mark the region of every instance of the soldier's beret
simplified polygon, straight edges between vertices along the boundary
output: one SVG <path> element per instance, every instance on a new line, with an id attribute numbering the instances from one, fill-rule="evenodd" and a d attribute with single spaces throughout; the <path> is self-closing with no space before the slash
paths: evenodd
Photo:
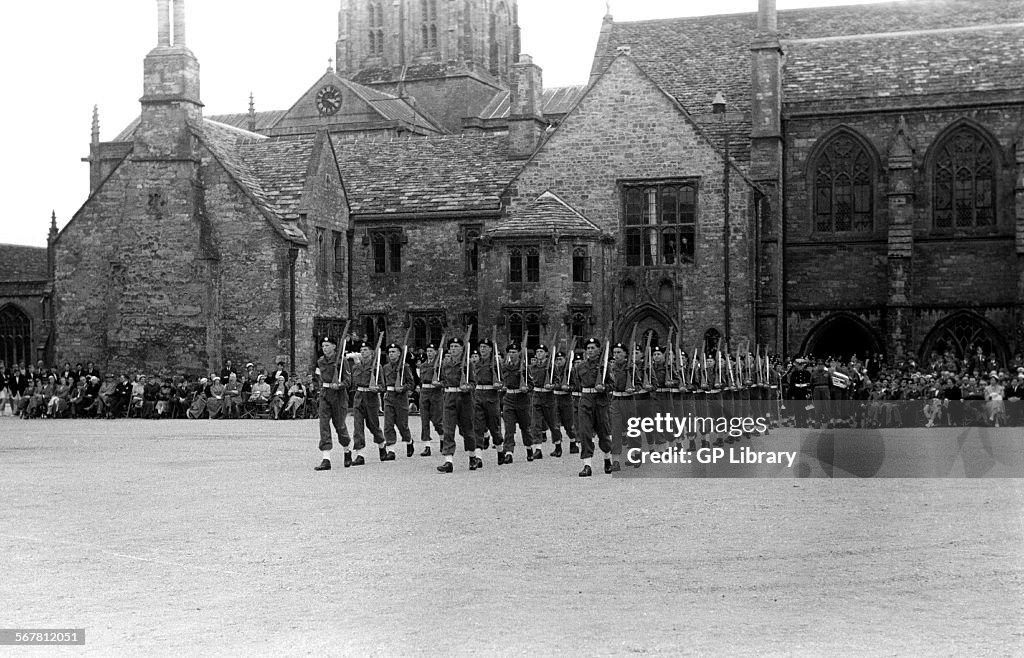
<path id="1" fill-rule="evenodd" d="M 350 351 L 358 351 L 365 345 L 364 341 L 358 340 L 353 340 L 348 343 L 347 349 Z"/>
<path id="2" fill-rule="evenodd" d="M 623 343 L 619 342 L 613 345 L 613 349 L 620 349 L 623 351 L 628 351 L 626 347 Z"/>
<path id="3" fill-rule="evenodd" d="M 518 344 L 514 342 L 510 343 L 506 346 L 506 352 L 515 351 L 520 351 L 520 348 Z"/>
<path id="4" fill-rule="evenodd" d="M 556 359 L 559 358 L 566 358 L 566 356 L 565 352 L 562 351 L 558 351 L 556 354 Z"/>
<path id="5" fill-rule="evenodd" d="M 471 353 L 472 356 L 480 356 L 479 351 L 474 349 Z"/>
<path id="6" fill-rule="evenodd" d="M 437 351 L 437 346 L 433 343 L 431 343 L 427 345 L 425 349 L 430 350 L 432 350 Z"/>
<path id="7" fill-rule="evenodd" d="M 324 336 L 322 340 L 323 340 L 324 343 L 330 343 L 336 346 L 338 345 L 338 339 L 332 336 Z M 248 368 L 248 363 L 247 366 Z"/>
<path id="8" fill-rule="evenodd" d="M 539 344 L 541 345 L 538 345 L 535 351 L 539 351 L 542 350 L 546 352 L 548 351 L 548 347 L 543 344 Z"/>
<path id="9" fill-rule="evenodd" d="M 368 341 L 357 341 L 356 346 L 354 349 L 361 350 L 365 348 L 372 351 L 375 346 Z"/>
<path id="10" fill-rule="evenodd" d="M 392 342 L 388 344 L 386 349 L 389 350 L 393 349 L 400 350 L 401 350 L 401 348 L 397 343 L 393 342 Z"/>
<path id="11" fill-rule="evenodd" d="M 456 337 L 452 337 L 448 342 L 448 346 L 457 345 L 461 346 L 464 345 L 464 341 L 460 338 Z"/>
<path id="12" fill-rule="evenodd" d="M 480 340 L 478 345 L 480 346 L 484 346 L 485 345 L 492 348 L 492 350 L 494 346 L 493 343 L 490 339 L 485 338 L 481 340 Z"/>
<path id="13" fill-rule="evenodd" d="M 663 353 L 664 351 L 662 347 L 660 346 L 655 346 L 651 349 L 653 353 Z"/>
<path id="14" fill-rule="evenodd" d="M 584 347 L 588 347 L 591 345 L 593 345 L 597 347 L 600 347 L 600 341 L 595 338 L 591 337 L 586 342 L 584 346 Z"/>

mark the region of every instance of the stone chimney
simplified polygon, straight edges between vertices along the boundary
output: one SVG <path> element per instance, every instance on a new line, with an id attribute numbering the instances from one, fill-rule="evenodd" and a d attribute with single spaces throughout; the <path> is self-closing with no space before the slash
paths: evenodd
<path id="1" fill-rule="evenodd" d="M 511 66 L 509 132 L 509 153 L 511 157 L 524 159 L 531 156 L 539 144 L 546 128 L 542 111 L 543 89 L 541 68 L 534 63 L 529 55 L 521 54 L 519 60 Z"/>
<path id="2" fill-rule="evenodd" d="M 200 100 L 200 78 L 198 61 L 185 44 L 185 11 L 184 0 L 157 0 L 158 17 L 157 46 L 147 54 L 144 63 L 144 93 L 141 99 L 142 117 L 136 136 L 136 157 L 191 157 L 192 151 L 188 123 L 199 125 L 202 119 L 202 104 Z M 173 3 L 173 35 L 171 29 L 171 3 Z"/>

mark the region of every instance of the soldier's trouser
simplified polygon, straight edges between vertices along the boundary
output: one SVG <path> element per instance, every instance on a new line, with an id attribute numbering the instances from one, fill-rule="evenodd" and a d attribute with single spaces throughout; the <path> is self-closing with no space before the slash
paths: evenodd
<path id="1" fill-rule="evenodd" d="M 556 415 L 553 392 L 533 392 L 533 417 L 534 423 L 533 434 L 535 438 L 535 444 L 540 444 L 545 442 L 544 434 L 545 428 L 551 432 L 553 443 L 561 443 L 561 436 Z"/>
<path id="2" fill-rule="evenodd" d="M 354 450 L 362 450 L 366 445 L 365 441 L 364 426 L 370 430 L 376 444 L 385 444 L 385 438 L 381 430 L 379 422 L 379 398 L 377 393 L 368 391 L 356 391 L 354 398 L 353 406 L 354 426 Z"/>
<path id="3" fill-rule="evenodd" d="M 533 444 L 529 411 L 529 399 L 526 393 L 513 394 L 506 394 L 502 411 L 502 417 L 505 429 L 502 452 L 512 453 L 515 446 L 515 434 L 517 424 L 522 435 L 524 446 L 530 448 Z"/>
<path id="4" fill-rule="evenodd" d="M 431 441 L 430 427 L 432 423 L 434 432 L 439 435 L 443 435 L 443 392 L 439 389 L 427 389 L 420 392 L 420 406 L 419 410 L 422 423 L 421 432 L 421 442 L 427 442 Z"/>
<path id="5" fill-rule="evenodd" d="M 501 420 L 498 394 L 496 390 L 476 391 L 474 405 L 474 430 L 481 448 L 487 448 L 482 444 L 484 435 L 488 433 L 496 446 L 503 442 L 503 436 L 501 430 Z"/>
<path id="6" fill-rule="evenodd" d="M 816 420 L 822 424 L 827 423 L 831 416 L 830 393 L 828 386 L 814 386 L 812 393 L 812 399 L 814 407 L 814 412 Z"/>
<path id="7" fill-rule="evenodd" d="M 468 392 L 444 392 L 444 431 L 441 446 L 443 456 L 453 456 L 456 448 L 455 439 L 456 428 L 463 438 L 464 450 L 472 454 L 478 446 L 473 426 L 472 395 Z"/>
<path id="8" fill-rule="evenodd" d="M 319 426 L 320 432 L 319 449 L 323 451 L 332 450 L 332 437 L 331 424 L 333 424 L 338 436 L 338 443 L 343 447 L 349 447 L 350 440 L 345 421 L 347 409 L 347 391 L 341 390 L 323 389 L 318 404 Z"/>
<path id="9" fill-rule="evenodd" d="M 607 453 L 612 452 L 609 421 L 609 401 L 605 394 L 586 393 L 580 397 L 578 416 L 579 439 L 581 443 L 580 458 L 585 459 L 593 457 L 595 446 L 593 437 L 597 434 L 599 446 L 602 452 Z"/>
<path id="10" fill-rule="evenodd" d="M 562 394 L 554 394 L 557 416 L 559 421 L 570 441 L 575 441 L 577 437 L 575 424 L 575 405 L 573 397 L 568 393 Z"/>
<path id="11" fill-rule="evenodd" d="M 635 402 L 631 395 L 630 396 L 612 397 L 609 407 L 609 416 L 611 436 L 611 453 L 619 456 L 622 452 L 624 443 L 629 442 L 630 447 L 638 447 L 640 443 L 640 437 L 633 439 L 626 437 L 628 417 L 635 415 Z M 632 445 L 635 440 L 636 446 Z"/>
<path id="12" fill-rule="evenodd" d="M 386 392 L 384 398 L 384 434 L 386 445 L 391 446 L 396 444 L 396 427 L 402 437 L 402 441 L 406 443 L 412 442 L 408 421 L 409 413 L 408 394 L 404 391 L 399 392 Z"/>

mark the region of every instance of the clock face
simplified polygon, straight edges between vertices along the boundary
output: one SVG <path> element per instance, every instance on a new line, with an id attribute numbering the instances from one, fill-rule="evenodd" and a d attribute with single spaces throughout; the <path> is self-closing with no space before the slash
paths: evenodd
<path id="1" fill-rule="evenodd" d="M 341 91 L 332 85 L 328 85 L 317 92 L 316 99 L 316 107 L 321 115 L 334 115 L 339 109 L 342 102 L 342 96 Z"/>

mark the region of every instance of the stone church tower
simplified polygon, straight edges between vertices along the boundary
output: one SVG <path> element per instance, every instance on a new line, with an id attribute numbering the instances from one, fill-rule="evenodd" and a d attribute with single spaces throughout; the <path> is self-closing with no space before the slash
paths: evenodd
<path id="1" fill-rule="evenodd" d="M 520 50 L 517 1 L 512 0 L 340 0 L 336 71 L 343 77 L 403 97 L 414 97 L 420 110 L 425 111 L 451 132 L 460 132 L 462 118 L 476 115 L 497 92 L 507 90 L 512 66 L 518 59 Z"/>

